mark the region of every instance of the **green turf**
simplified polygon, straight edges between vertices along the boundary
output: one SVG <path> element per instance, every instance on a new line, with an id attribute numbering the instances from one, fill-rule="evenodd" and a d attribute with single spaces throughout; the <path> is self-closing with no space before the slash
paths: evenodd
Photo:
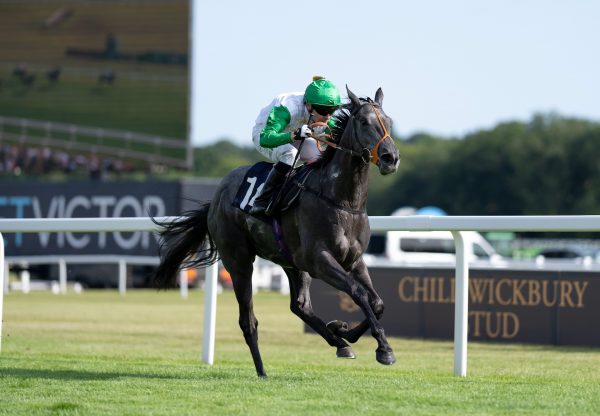
<path id="1" fill-rule="evenodd" d="M 277 415 L 374 414 L 600 414 L 600 349 L 592 349 L 471 343 L 469 347 L 469 376 L 463 379 L 452 376 L 453 351 L 452 342 L 391 339 L 398 361 L 393 367 L 377 365 L 374 357 L 375 341 L 370 337 L 362 338 L 354 347 L 358 356 L 356 360 L 335 359 L 335 352 L 320 337 L 303 333 L 300 321 L 288 311 L 288 298 L 277 294 L 260 293 L 255 298 L 256 313 L 260 323 L 260 344 L 269 379 L 260 380 L 256 377 L 251 358 L 237 325 L 237 305 L 231 292 L 226 292 L 218 297 L 217 340 L 214 366 L 201 365 L 202 295 L 194 290 L 188 300 L 181 300 L 176 292 L 130 291 L 123 299 L 113 291 L 87 291 L 80 295 L 57 296 L 45 293 L 20 294 L 12 292 L 5 297 L 4 335 L 0 362 L 0 414 L 20 415 L 173 414 Z"/>

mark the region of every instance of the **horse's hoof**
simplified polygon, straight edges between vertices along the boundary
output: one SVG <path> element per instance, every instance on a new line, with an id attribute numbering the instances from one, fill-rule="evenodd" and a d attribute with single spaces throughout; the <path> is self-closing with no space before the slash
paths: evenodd
<path id="1" fill-rule="evenodd" d="M 348 329 L 348 324 L 345 322 L 337 320 L 336 320 L 328 323 L 327 323 L 326 327 L 333 333 L 338 336 L 343 333 L 347 333 Z"/>
<path id="2" fill-rule="evenodd" d="M 395 363 L 396 361 L 395 356 L 392 350 L 387 351 L 378 349 L 376 351 L 376 360 L 380 363 L 384 365 L 391 365 Z"/>
<path id="3" fill-rule="evenodd" d="M 337 348 L 336 355 L 339 358 L 351 359 L 355 359 L 356 357 L 355 353 L 354 352 L 350 346 L 345 346 L 347 347 L 343 347 Z"/>

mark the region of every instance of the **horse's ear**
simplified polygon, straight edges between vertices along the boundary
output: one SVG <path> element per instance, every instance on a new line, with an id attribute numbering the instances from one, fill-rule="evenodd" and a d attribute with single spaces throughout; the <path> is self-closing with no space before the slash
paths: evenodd
<path id="1" fill-rule="evenodd" d="M 375 102 L 380 106 L 382 105 L 383 95 L 384 97 L 381 87 L 376 91 L 375 98 Z"/>
<path id="2" fill-rule="evenodd" d="M 347 85 L 346 84 L 346 88 L 348 95 L 348 96 L 354 108 L 359 107 L 360 107 L 360 99 L 349 89 Z"/>

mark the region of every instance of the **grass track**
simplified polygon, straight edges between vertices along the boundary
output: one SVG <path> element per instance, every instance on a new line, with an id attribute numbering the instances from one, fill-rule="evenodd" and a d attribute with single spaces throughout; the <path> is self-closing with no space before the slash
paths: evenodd
<path id="1" fill-rule="evenodd" d="M 237 324 L 237 305 L 231 292 L 219 296 L 215 365 L 211 367 L 199 363 L 202 320 L 202 295 L 194 291 L 186 302 L 174 292 L 131 291 L 123 298 L 111 291 L 88 291 L 81 295 L 56 296 L 45 293 L 22 294 L 10 293 L 5 298 L 3 349 L 0 360 L 0 414 L 20 415 L 171 414 L 317 415 L 344 414 L 600 414 L 600 349 L 589 349 L 471 343 L 469 347 L 469 376 L 463 380 L 452 375 L 453 349 L 451 342 L 391 338 L 398 362 L 392 367 L 379 366 L 374 359 L 375 341 L 365 336 L 354 347 L 359 359 L 349 361 L 336 359 L 334 350 L 316 336 L 302 333 L 302 323 L 288 311 L 288 298 L 275 294 L 259 293 L 254 300 L 259 321 L 261 349 L 269 379 L 257 380 L 249 353 Z"/>

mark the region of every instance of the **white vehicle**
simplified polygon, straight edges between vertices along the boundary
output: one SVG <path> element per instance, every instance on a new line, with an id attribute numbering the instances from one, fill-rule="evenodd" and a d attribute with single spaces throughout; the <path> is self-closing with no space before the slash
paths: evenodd
<path id="1" fill-rule="evenodd" d="M 404 231 L 391 231 L 386 233 L 385 252 L 386 259 L 395 263 L 413 263 L 420 264 L 443 263 L 455 263 L 455 243 L 451 232 L 447 231 L 418 232 Z M 494 249 L 479 233 L 472 231 L 462 232 L 464 241 L 467 258 L 469 262 L 478 261 L 488 261 L 494 264 L 502 263 L 503 259 Z"/>

